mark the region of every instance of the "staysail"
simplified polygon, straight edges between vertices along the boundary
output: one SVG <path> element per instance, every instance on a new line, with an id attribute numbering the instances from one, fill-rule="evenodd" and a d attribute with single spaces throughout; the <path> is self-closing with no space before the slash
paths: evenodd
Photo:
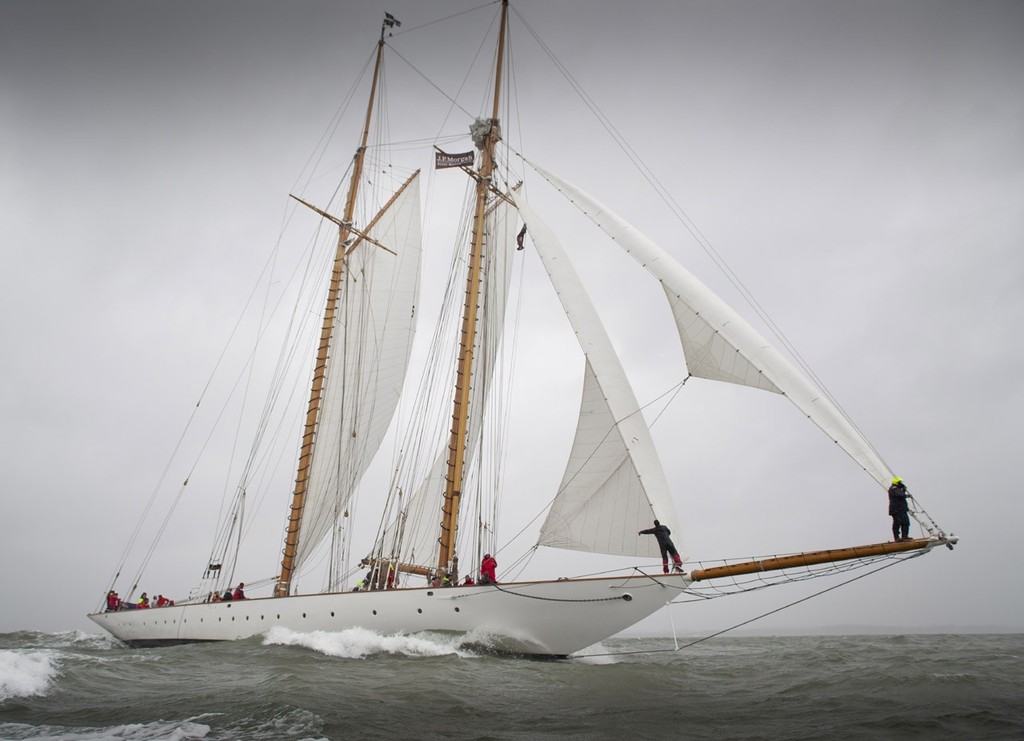
<path id="1" fill-rule="evenodd" d="M 881 485 L 887 488 L 893 474 L 867 440 L 824 393 L 762 337 L 755 329 L 708 288 L 660 247 L 590 195 L 531 162 L 532 167 L 573 202 L 614 241 L 661 282 L 673 310 L 681 340 L 688 370 L 694 376 L 740 384 L 783 394 L 820 428 Z"/>
<path id="2" fill-rule="evenodd" d="M 652 538 L 637 538 L 637 530 L 650 527 L 654 518 L 674 525 L 677 521 L 664 472 L 635 395 L 603 326 L 583 286 L 557 238 L 521 195 L 512 195 L 586 357 L 584 388 L 577 429 L 567 468 L 537 543 L 557 548 L 653 558 L 659 552 Z"/>
<path id="3" fill-rule="evenodd" d="M 419 179 L 416 175 L 404 190 L 377 216 L 362 242 L 347 256 L 336 317 L 332 330 L 321 411 L 317 423 L 316 438 L 296 555 L 295 570 L 317 548 L 345 508 L 383 439 L 395 411 L 408 366 L 420 272 L 421 241 Z"/>

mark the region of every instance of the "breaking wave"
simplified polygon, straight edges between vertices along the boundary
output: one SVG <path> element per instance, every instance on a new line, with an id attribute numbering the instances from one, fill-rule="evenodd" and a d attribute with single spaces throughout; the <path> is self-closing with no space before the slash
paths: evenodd
<path id="1" fill-rule="evenodd" d="M 381 635 L 365 628 L 351 628 L 336 632 L 316 631 L 303 633 L 275 626 L 265 634 L 264 645 L 301 646 L 328 656 L 355 659 L 382 654 L 415 657 L 424 657 L 450 655 L 469 655 L 459 649 L 461 637 L 450 637 L 433 634 L 403 635 Z"/>
<path id="2" fill-rule="evenodd" d="M 56 660 L 48 651 L 1 650 L 0 655 L 0 702 L 15 697 L 25 697 L 45 694 L 57 672 Z"/>
<path id="3" fill-rule="evenodd" d="M 183 741 L 206 738 L 210 731 L 210 726 L 190 721 L 174 722 L 162 721 L 145 723 L 129 724 L 107 727 L 85 728 L 50 725 L 32 726 L 13 723 L 0 723 L 0 737 L 7 739 L 45 738 L 54 741 L 151 741 L 158 739 L 162 741 Z"/>

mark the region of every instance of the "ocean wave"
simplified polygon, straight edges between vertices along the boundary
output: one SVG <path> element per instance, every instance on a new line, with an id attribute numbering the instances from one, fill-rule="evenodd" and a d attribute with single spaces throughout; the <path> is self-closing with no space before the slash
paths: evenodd
<path id="1" fill-rule="evenodd" d="M 102 650 L 123 648 L 125 644 L 107 634 L 92 634 L 77 630 L 52 633 L 33 631 L 21 631 L 13 633 L 0 634 L 0 648 L 50 648 L 54 649 L 73 648 L 98 649 Z"/>
<path id="2" fill-rule="evenodd" d="M 365 628 L 351 628 L 336 632 L 316 631 L 304 633 L 294 631 L 281 627 L 274 627 L 266 633 L 263 645 L 301 646 L 328 656 L 357 659 L 380 654 L 387 654 L 414 657 L 437 656 L 458 654 L 459 637 L 445 637 L 438 635 L 381 635 Z"/>
<path id="3" fill-rule="evenodd" d="M 46 739 L 52 741 L 182 741 L 206 738 L 210 731 L 210 727 L 204 724 L 190 721 L 172 722 L 166 721 L 155 721 L 149 723 L 127 724 L 108 727 L 81 728 L 49 725 L 35 726 L 13 723 L 0 723 L 0 737 L 13 740 L 28 739 Z"/>
<path id="4" fill-rule="evenodd" d="M 41 651 L 1 650 L 0 655 L 0 702 L 15 697 L 25 697 L 45 694 L 57 672 L 56 660 L 49 652 Z"/>

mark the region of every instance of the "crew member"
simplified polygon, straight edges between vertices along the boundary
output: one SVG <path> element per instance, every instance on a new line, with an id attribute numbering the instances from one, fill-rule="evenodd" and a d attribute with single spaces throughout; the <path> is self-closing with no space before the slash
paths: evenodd
<path id="1" fill-rule="evenodd" d="M 654 520 L 654 527 L 639 531 L 638 535 L 648 534 L 656 537 L 660 550 L 663 563 L 663 573 L 669 573 L 668 564 L 668 555 L 671 554 L 673 561 L 673 571 L 682 572 L 682 562 L 678 552 L 671 539 L 671 532 L 669 528 L 660 524 L 659 520 Z"/>
<path id="2" fill-rule="evenodd" d="M 490 553 L 484 555 L 481 565 L 481 573 L 480 584 L 497 584 L 496 575 L 497 561 Z"/>
<path id="3" fill-rule="evenodd" d="M 900 478 L 894 476 L 888 490 L 889 502 L 889 514 L 892 518 L 892 529 L 894 540 L 898 542 L 909 539 L 910 520 L 908 500 L 910 495 L 906 487 Z"/>

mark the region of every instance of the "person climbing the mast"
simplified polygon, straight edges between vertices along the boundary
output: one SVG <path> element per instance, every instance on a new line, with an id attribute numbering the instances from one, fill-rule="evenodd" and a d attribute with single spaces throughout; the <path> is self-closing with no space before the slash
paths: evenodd
<path id="1" fill-rule="evenodd" d="M 894 476 L 888 490 L 889 502 L 889 515 L 893 518 L 892 527 L 893 537 L 896 542 L 910 540 L 909 534 L 910 524 L 908 500 L 910 496 L 905 485 L 900 478 Z"/>
<path id="2" fill-rule="evenodd" d="M 668 555 L 671 554 L 673 561 L 673 571 L 682 573 L 682 562 L 678 552 L 671 539 L 671 532 L 669 528 L 661 524 L 658 520 L 654 520 L 654 527 L 639 531 L 637 535 L 653 535 L 656 537 L 662 558 L 663 566 L 663 573 L 669 573 L 668 564 Z"/>

